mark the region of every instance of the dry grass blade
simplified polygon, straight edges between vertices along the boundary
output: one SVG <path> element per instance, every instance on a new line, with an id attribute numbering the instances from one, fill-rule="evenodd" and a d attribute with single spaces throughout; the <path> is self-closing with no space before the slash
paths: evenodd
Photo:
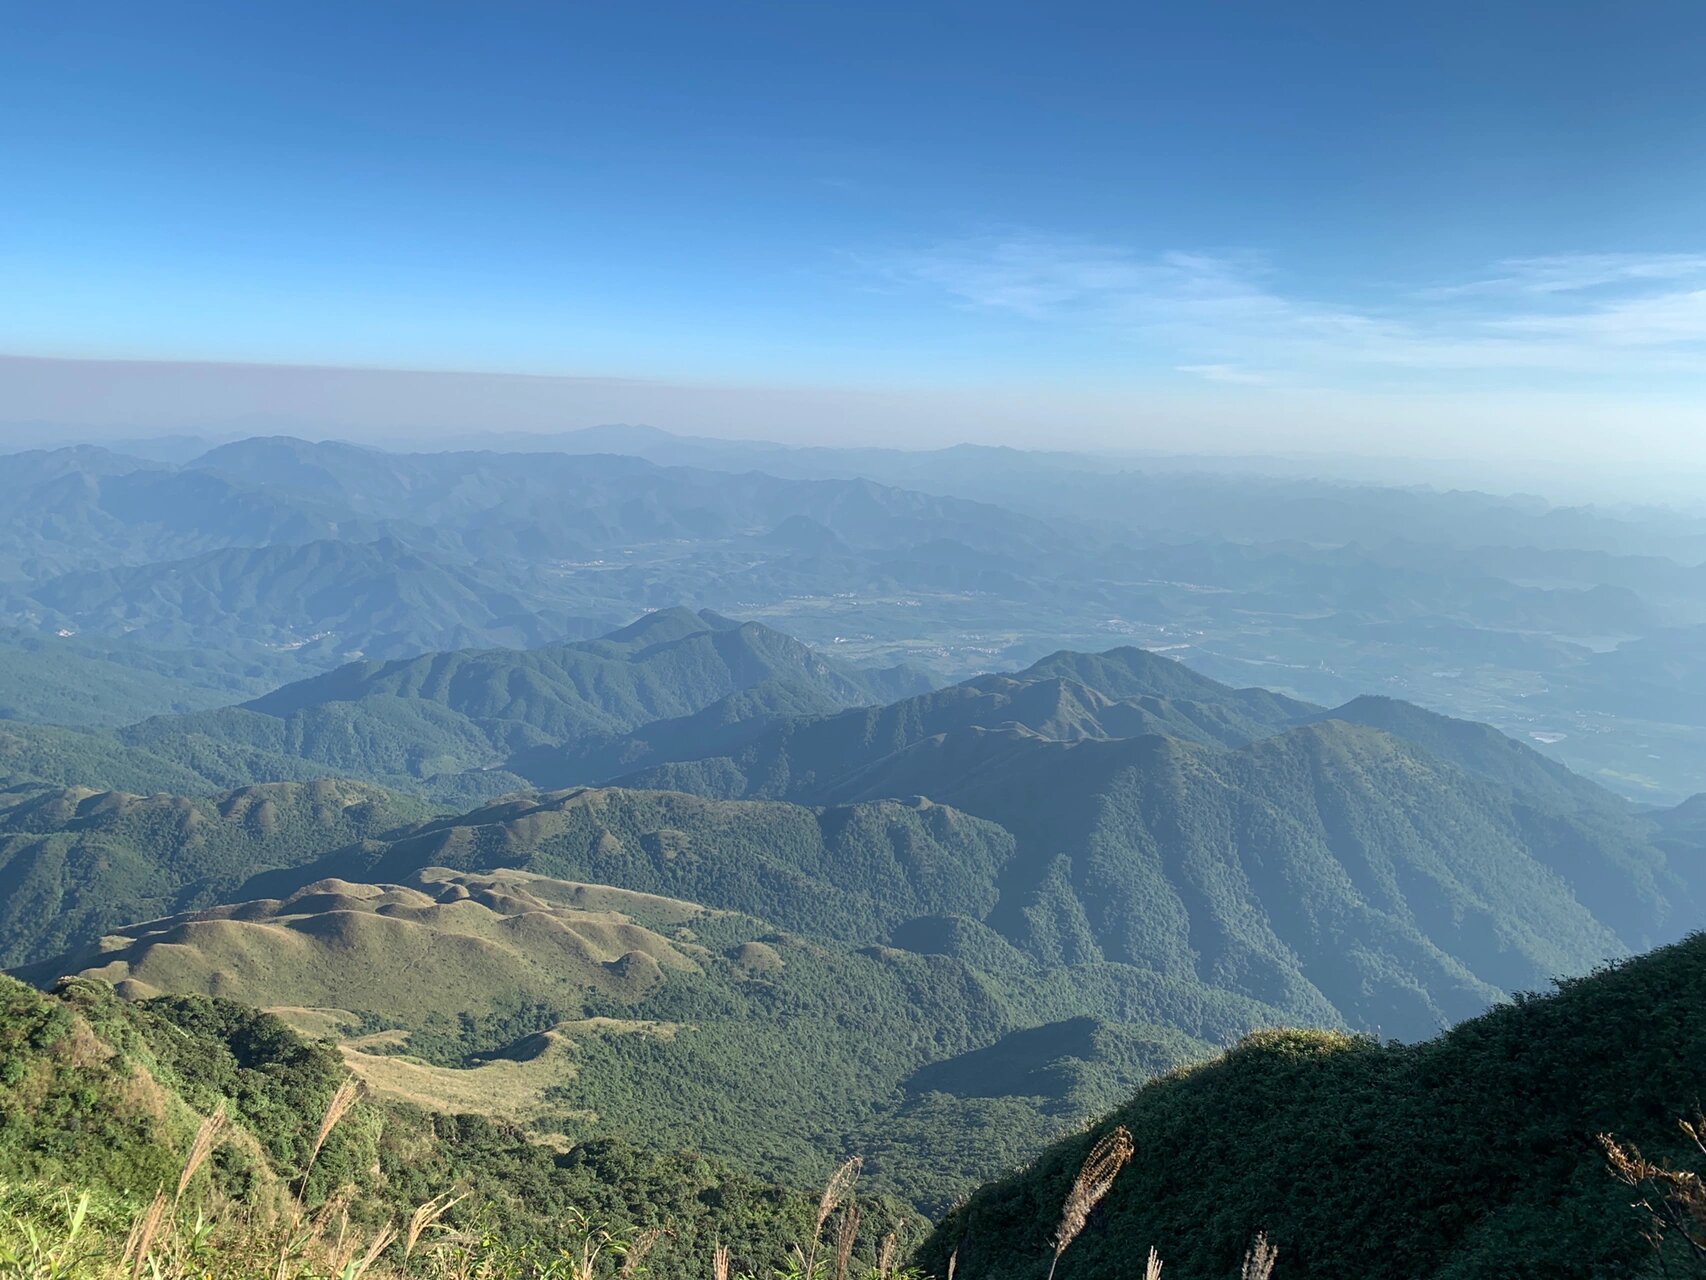
<path id="1" fill-rule="evenodd" d="M 714 1248 L 712 1258 L 712 1266 L 713 1280 L 730 1280 L 730 1252 L 727 1246 L 718 1242 Z"/>
<path id="2" fill-rule="evenodd" d="M 877 1273 L 879 1280 L 888 1280 L 894 1269 L 894 1258 L 898 1242 L 898 1232 L 891 1230 L 881 1239 L 877 1259 Z"/>
<path id="3" fill-rule="evenodd" d="M 1632 1207 L 1645 1210 L 1649 1218 L 1644 1236 L 1660 1255 L 1666 1238 L 1679 1238 L 1698 1263 L 1706 1263 L 1706 1181 L 1691 1171 L 1671 1168 L 1668 1164 L 1651 1162 L 1632 1144 L 1621 1144 L 1609 1134 L 1600 1134 L 1599 1141 L 1606 1154 L 1609 1169 L 1614 1176 L 1641 1194 Z M 1698 1135 L 1706 1134 L 1706 1124 L 1692 1125 L 1685 1121 L 1682 1130 L 1698 1142 Z"/>
<path id="4" fill-rule="evenodd" d="M 1054 1257 L 1049 1274 L 1051 1280 L 1061 1255 L 1083 1229 L 1091 1213 L 1111 1188 L 1115 1179 L 1134 1154 L 1134 1142 L 1125 1126 L 1118 1126 L 1092 1147 L 1063 1206 L 1061 1222 L 1057 1230 Z"/>
<path id="5" fill-rule="evenodd" d="M 226 1124 L 225 1104 L 222 1099 L 211 1114 L 204 1119 L 198 1129 L 179 1179 L 174 1199 L 175 1203 L 181 1200 L 188 1186 L 196 1173 L 212 1152 Z"/>
<path id="6" fill-rule="evenodd" d="M 1162 1268 L 1162 1262 L 1156 1249 L 1153 1245 L 1149 1251 L 1143 1280 L 1161 1280 Z"/>
<path id="7" fill-rule="evenodd" d="M 655 1246 L 662 1234 L 662 1228 L 653 1226 L 640 1231 L 624 1253 L 619 1275 L 630 1280 L 639 1274 L 646 1258 Z"/>
<path id="8" fill-rule="evenodd" d="M 395 1229 L 388 1225 L 377 1233 L 365 1254 L 345 1271 L 346 1280 L 357 1280 L 372 1266 L 379 1256 L 397 1237 Z"/>
<path id="9" fill-rule="evenodd" d="M 329 1135 L 358 1099 L 361 1089 L 352 1074 L 346 1077 L 334 1092 L 323 1116 L 298 1188 L 297 1198 L 299 1205 L 306 1193 L 308 1181 L 320 1153 Z"/>
<path id="10" fill-rule="evenodd" d="M 854 1156 L 839 1167 L 827 1182 L 821 1197 L 809 1250 L 803 1260 L 803 1271 L 808 1280 L 814 1276 L 817 1256 L 824 1226 L 833 1213 L 852 1192 L 862 1166 L 862 1158 Z"/>
<path id="11" fill-rule="evenodd" d="M 833 1271 L 833 1280 L 846 1280 L 848 1269 L 857 1235 L 860 1219 L 860 1214 L 856 1203 L 849 1203 L 843 1211 L 837 1237 Z"/>
<path id="12" fill-rule="evenodd" d="M 308 1166 L 311 1169 L 329 1135 L 357 1100 L 359 1093 L 359 1087 L 353 1075 L 345 1078 L 331 1097 L 312 1145 Z"/>
<path id="13" fill-rule="evenodd" d="M 466 1196 L 451 1197 L 446 1194 L 434 1198 L 418 1206 L 411 1216 L 405 1233 L 403 1258 L 407 1260 L 412 1254 L 424 1232 L 434 1224 L 451 1208 L 461 1201 Z"/>
<path id="14" fill-rule="evenodd" d="M 955 1273 L 957 1268 L 957 1261 L 959 1250 L 958 1246 L 949 1256 L 946 1268 L 946 1280 L 954 1280 Z"/>
<path id="15" fill-rule="evenodd" d="M 140 1276 L 163 1220 L 168 1205 L 163 1190 L 158 1192 L 147 1209 L 132 1226 L 121 1260 L 121 1266 L 129 1263 L 132 1280 L 136 1280 Z"/>
<path id="16" fill-rule="evenodd" d="M 1241 1280 L 1269 1280 L 1277 1260 L 1277 1247 L 1270 1242 L 1265 1232 L 1259 1232 L 1246 1255 L 1241 1274 Z"/>
<path id="17" fill-rule="evenodd" d="M 1701 1114 L 1692 1122 L 1685 1120 L 1679 1120 L 1679 1126 L 1683 1132 L 1703 1154 L 1706 1154 L 1706 1114 Z"/>
<path id="18" fill-rule="evenodd" d="M 817 1231 L 821 1231 L 828 1219 L 852 1191 L 862 1167 L 862 1159 L 856 1156 L 851 1158 L 838 1168 L 826 1185 L 820 1200 L 817 1218 Z"/>
<path id="19" fill-rule="evenodd" d="M 359 1245 L 358 1239 L 349 1229 L 347 1206 L 342 1208 L 340 1215 L 339 1230 L 331 1255 L 332 1260 L 329 1273 L 333 1277 L 341 1276 L 353 1260 Z"/>

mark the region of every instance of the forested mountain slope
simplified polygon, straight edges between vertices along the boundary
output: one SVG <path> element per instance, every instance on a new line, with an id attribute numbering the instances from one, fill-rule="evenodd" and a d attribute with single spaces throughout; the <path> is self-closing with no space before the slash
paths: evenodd
<path id="1" fill-rule="evenodd" d="M 215 790 L 214 784 L 192 767 L 142 749 L 126 746 L 110 731 L 0 720 L 0 786 L 11 789 L 47 786 L 84 786 L 139 792 L 166 791 L 192 793 Z"/>
<path id="2" fill-rule="evenodd" d="M 1627 812 L 1628 805 L 1607 790 L 1488 725 L 1442 715 L 1401 700 L 1376 696 L 1362 696 L 1330 711 L 1319 713 L 1321 718 L 1365 725 L 1392 733 L 1467 771 L 1509 788 L 1513 792 L 1553 809 Z"/>
<path id="3" fill-rule="evenodd" d="M 0 631 L 0 720 L 79 726 L 117 727 L 157 714 L 178 713 L 218 706 L 265 690 L 271 683 L 262 670 L 218 653 L 150 650 L 140 647 L 10 629 Z"/>
<path id="4" fill-rule="evenodd" d="M 390 537 L 371 541 L 323 540 L 216 549 L 187 559 L 70 572 L 34 585 L 16 607 L 37 613 L 44 624 L 159 646 L 213 645 L 250 650 L 283 649 L 303 652 L 303 656 L 373 653 L 388 655 L 478 645 L 536 645 L 563 637 L 596 634 L 597 624 L 545 599 L 509 574 L 456 564 Z"/>
<path id="5" fill-rule="evenodd" d="M 91 1270 L 114 1258 L 159 1187 L 175 1187 L 207 1115 L 222 1107 L 230 1123 L 216 1133 L 205 1164 L 172 1207 L 200 1232 L 204 1259 L 270 1276 L 292 1263 L 314 1274 L 288 1227 L 293 1204 L 331 1216 L 334 1242 L 339 1202 L 346 1207 L 363 1247 L 383 1223 L 403 1221 L 434 1197 L 465 1197 L 446 1214 L 445 1225 L 469 1234 L 487 1257 L 512 1259 L 576 1248 L 589 1230 L 611 1229 L 626 1240 L 658 1227 L 649 1263 L 661 1274 L 708 1275 L 717 1243 L 728 1245 L 743 1268 L 777 1265 L 809 1231 L 819 1192 L 788 1189 L 741 1173 L 702 1153 L 645 1149 L 609 1136 L 581 1143 L 571 1152 L 531 1141 L 517 1126 L 471 1114 L 434 1114 L 392 1094 L 370 1090 L 325 1136 L 312 1160 L 318 1127 L 348 1069 L 336 1048 L 302 1038 L 271 1015 L 228 1001 L 187 996 L 124 1003 L 101 983 L 78 980 L 47 996 L 0 975 L 0 1165 L 6 1170 L 8 1238 L 28 1247 L 19 1225 L 31 1224 L 44 1247 L 57 1247 L 82 1192 L 90 1195 L 80 1234 L 60 1259 Z M 903 1206 L 861 1196 L 872 1231 L 858 1255 L 870 1259 L 877 1235 L 912 1219 Z M 284 1242 L 266 1232 L 283 1218 Z"/>
<path id="6" fill-rule="evenodd" d="M 988 677 L 885 707 L 728 726 L 698 736 L 710 754 L 639 768 L 620 782 L 721 796 L 773 796 L 817 804 L 920 795 L 997 822 L 1015 838 L 1015 857 L 1001 870 L 998 905 L 981 919 L 1027 953 L 1054 964 L 1109 959 L 1197 979 L 1284 1007 L 1319 998 L 1352 1025 L 1414 1038 L 1477 1011 L 1499 992 L 1521 989 L 1678 936 L 1703 917 L 1694 856 L 1660 850 L 1656 821 L 1493 730 L 1380 698 L 1355 701 L 1340 717 L 1259 691 L 1229 690 L 1154 655 L 1122 649 L 1105 655 L 1059 655 L 1016 677 Z M 686 733 L 673 741 L 681 756 L 695 740 Z"/>
<path id="7" fill-rule="evenodd" d="M 1149 651 L 1058 652 L 1022 670 L 922 693 L 914 673 L 851 668 L 765 627 L 673 608 L 594 641 L 350 664 L 231 709 L 155 719 L 103 736 L 25 725 L 12 755 L 34 769 L 158 771 L 176 795 L 124 796 L 22 788 L 0 818 L 0 869 L 14 906 L 0 921 L 7 958 L 44 984 L 66 970 L 102 974 L 136 995 L 172 991 L 239 996 L 341 1037 L 351 1062 L 382 1086 L 577 1134 L 704 1148 L 763 1176 L 808 1180 L 813 1153 L 868 1151 L 880 1185 L 937 1208 L 1141 1080 L 1261 1025 L 1329 1026 L 1420 1039 L 1507 996 L 1678 936 L 1701 918 L 1701 841 L 1687 809 L 1645 814 L 1490 729 L 1384 699 L 1361 699 L 1333 713 L 1265 690 L 1232 688 Z M 546 781 L 620 776 L 620 785 L 513 794 L 454 816 L 428 816 L 421 802 L 323 776 L 343 772 L 471 800 L 520 786 L 523 771 Z M 921 1161 L 964 1128 L 999 1129 L 1002 1141 Z M 296 779 L 212 796 L 216 783 Z"/>
<path id="8" fill-rule="evenodd" d="M 837 707 L 911 694 L 928 682 L 908 668 L 869 671 L 830 661 L 798 642 L 769 628 L 678 608 L 655 612 L 600 639 L 521 649 L 463 650 L 384 662 L 357 662 L 284 687 L 239 707 L 149 720 L 119 732 L 122 742 L 184 764 L 227 785 L 239 785 L 276 768 L 291 777 L 336 772 L 407 786 L 500 765 L 511 755 L 544 744 L 601 742 L 663 717 L 684 716 L 738 693 L 771 698 L 765 706 Z M 445 782 L 453 795 L 491 795 L 521 785 L 513 774 L 475 774 Z"/>
<path id="9" fill-rule="evenodd" d="M 434 701 L 476 720 L 514 719 L 555 737 L 625 727 L 699 707 L 727 693 L 771 681 L 813 684 L 840 700 L 886 700 L 917 691 L 920 677 L 903 671 L 867 672 L 832 662 L 790 637 L 757 624 L 742 623 L 708 612 L 675 608 L 649 613 L 630 625 L 596 639 L 525 650 L 463 651 L 381 663 L 357 663 L 280 689 L 248 704 L 253 709 L 278 716 L 331 701 L 356 701 L 374 694 Z"/>
<path id="10" fill-rule="evenodd" d="M 1683 847 L 1659 848 L 1657 822 L 1492 730 L 1383 699 L 1358 699 L 1338 716 L 1260 689 L 1232 689 L 1141 649 L 1055 654 L 1026 669 L 888 703 L 802 717 L 777 710 L 885 698 L 917 676 L 846 668 L 767 628 L 680 609 L 660 611 L 602 639 L 529 650 L 472 651 L 346 666 L 226 711 L 152 720 L 119 733 L 130 750 L 230 786 L 266 776 L 304 779 L 340 772 L 473 797 L 515 787 L 518 772 L 594 775 L 659 753 L 676 758 L 622 775 L 626 786 L 854 807 L 830 813 L 871 814 L 864 802 L 926 797 L 901 826 L 957 841 L 923 873 L 858 859 L 826 872 L 827 818 L 793 806 L 692 806 L 684 799 L 531 800 L 457 819 L 373 853 L 329 854 L 348 838 L 293 852 L 325 875 L 393 879 L 434 864 L 493 870 L 507 865 L 686 898 L 852 942 L 928 937 L 936 948 L 982 947 L 1046 969 L 1107 964 L 1279 1009 L 1305 1021 L 1423 1036 L 1509 993 L 1675 937 L 1700 918 L 1698 860 Z M 675 831 L 692 828 L 709 863 L 666 858 Z M 1118 1000 L 1063 1010 L 1124 1018 Z M 601 827 L 589 813 L 647 814 Z M 434 840 L 458 852 L 419 855 Z"/>
<path id="11" fill-rule="evenodd" d="M 68 972 L 112 982 L 131 999 L 170 993 L 217 995 L 275 1009 L 293 1024 L 342 1037 L 346 1063 L 377 1091 L 441 1109 L 469 1109 L 582 1142 L 612 1135 L 666 1150 L 677 1145 L 710 1153 L 768 1178 L 811 1180 L 827 1152 L 870 1152 L 874 1183 L 934 1210 L 1153 1073 L 1202 1055 L 1210 1043 L 1162 1023 L 1114 1026 L 1079 1019 L 1071 1034 L 1045 1047 L 1018 1038 L 1004 1082 L 991 1075 L 972 1088 L 953 1058 L 983 1051 L 1036 1024 L 1039 1011 L 1077 1009 L 1064 987 L 984 973 L 956 958 L 811 940 L 750 917 L 660 896 L 506 870 L 480 874 L 428 867 L 401 882 L 318 880 L 282 898 L 253 898 L 117 930 L 84 952 L 17 971 L 44 986 Z M 1211 1018 L 1215 1039 L 1273 1013 L 1227 1001 Z M 999 1116 L 999 1135 L 952 1155 L 938 1149 L 943 1137 Z"/>
<path id="12" fill-rule="evenodd" d="M 89 943 L 118 926 L 216 902 L 261 870 L 290 865 L 420 819 L 429 809 L 424 803 L 360 782 L 325 780 L 306 783 L 261 784 L 207 798 L 159 793 L 144 795 L 79 788 L 34 790 L 0 795 L 0 965 L 17 965 Z"/>
<path id="13" fill-rule="evenodd" d="M 607 781 L 624 765 L 641 782 L 653 780 L 642 771 L 675 762 L 714 759 L 726 753 L 744 780 L 734 784 L 737 794 L 808 796 L 831 780 L 934 735 L 970 728 L 1022 727 L 1051 740 L 1108 739 L 1161 734 L 1193 742 L 1237 747 L 1314 715 L 1317 708 L 1262 689 L 1236 689 L 1202 677 L 1170 659 L 1125 646 L 1102 654 L 1058 653 L 1014 674 L 994 673 L 883 706 L 862 707 L 835 714 L 731 718 L 714 707 L 694 717 L 652 725 L 616 741 L 531 750 L 511 761 L 510 768 L 541 785 Z M 654 780 L 665 781 L 673 775 L 661 768 Z M 716 788 L 707 771 L 704 788 Z"/>
<path id="14" fill-rule="evenodd" d="M 1002 824 L 1016 838 L 1017 854 L 1002 884 L 1002 907 L 990 922 L 1029 948 L 1064 958 L 1105 956 L 1172 973 L 1189 973 L 1270 1002 L 1289 1003 L 1303 990 L 1317 991 L 1353 1025 L 1413 1038 L 1478 1010 L 1497 992 L 1529 987 L 1645 945 L 1690 912 L 1684 889 L 1633 830 L 1623 840 L 1584 844 L 1534 827 L 1506 793 L 1380 731 L 1326 721 L 1230 751 L 1216 751 L 1155 737 L 1109 742 L 1056 743 L 1017 731 L 976 730 L 927 740 L 835 785 L 826 799 L 848 800 L 886 794 L 926 794 Z M 1621 874 L 1629 860 L 1663 882 L 1674 897 L 1646 896 Z M 1641 927 L 1621 937 L 1608 921 Z"/>
<path id="15" fill-rule="evenodd" d="M 1281 1274 L 1397 1280 L 1633 1276 L 1654 1262 L 1630 1188 L 1609 1176 L 1597 1135 L 1610 1132 L 1648 1155 L 1699 1167 L 1699 1153 L 1676 1125 L 1698 1112 L 1706 1038 L 1706 937 L 1698 935 L 1605 972 L 1563 983 L 1558 993 L 1504 1005 L 1429 1042 L 1406 1046 L 1329 1034 L 1287 1031 L 1263 1032 L 1217 1060 L 1151 1083 L 1084 1135 L 1064 1141 L 1026 1170 L 982 1189 L 940 1223 L 922 1257 L 938 1274 L 954 1250 L 962 1273 L 1014 1280 L 1048 1273 L 1050 1232 L 1089 1143 L 1118 1123 L 1135 1139 L 1135 1157 L 1058 1269 L 1062 1280 L 1122 1274 L 1153 1245 L 1165 1260 L 1166 1275 L 1192 1280 L 1233 1276 L 1252 1237 L 1264 1231 L 1279 1249 Z"/>

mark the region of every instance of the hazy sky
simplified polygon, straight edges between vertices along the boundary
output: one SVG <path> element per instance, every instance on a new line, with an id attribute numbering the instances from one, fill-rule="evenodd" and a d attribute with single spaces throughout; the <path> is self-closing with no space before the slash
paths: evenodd
<path id="1" fill-rule="evenodd" d="M 1104 443 L 1187 449 L 1264 449 L 1706 460 L 1706 93 L 1698 67 L 1706 10 L 1700 3 L 1168 4 L 365 4 L 14 5 L 0 53 L 0 352 L 31 359 L 0 360 L 0 422 L 206 430 L 248 421 L 289 429 L 549 427 L 638 419 L 681 430 L 835 441 Z M 313 366 L 558 375 L 520 379 L 333 371 Z"/>

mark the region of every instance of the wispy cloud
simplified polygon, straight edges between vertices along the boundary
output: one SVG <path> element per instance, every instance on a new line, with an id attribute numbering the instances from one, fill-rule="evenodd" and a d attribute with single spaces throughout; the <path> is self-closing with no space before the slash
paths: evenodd
<path id="1" fill-rule="evenodd" d="M 1706 254 L 1583 254 L 1509 259 L 1464 272 L 1464 279 L 1407 287 L 1366 287 L 1349 299 L 1312 294 L 1255 255 L 1173 251 L 1149 256 L 1107 244 L 1028 234 L 963 240 L 873 264 L 892 285 L 932 291 L 956 305 L 1058 327 L 1073 326 L 1129 341 L 1133 351 L 1189 375 L 1214 381 L 1250 384 L 1319 379 L 1336 371 L 1359 374 L 1446 372 L 1614 376 L 1661 375 L 1706 376 Z"/>
<path id="2" fill-rule="evenodd" d="M 1440 299 L 1492 294 L 1514 294 L 1543 295 L 1577 292 L 1610 286 L 1706 280 L 1706 254 L 1667 254 L 1587 253 L 1508 259 L 1495 264 L 1493 275 L 1463 283 L 1434 285 L 1421 291 L 1422 296 Z"/>
<path id="3" fill-rule="evenodd" d="M 1272 380 L 1266 375 L 1226 364 L 1194 364 L 1175 366 L 1178 372 L 1194 375 L 1208 381 L 1238 385 L 1266 385 Z"/>

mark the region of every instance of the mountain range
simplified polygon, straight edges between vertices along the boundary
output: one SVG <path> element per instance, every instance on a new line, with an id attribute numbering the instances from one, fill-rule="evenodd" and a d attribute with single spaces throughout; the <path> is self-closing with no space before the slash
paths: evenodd
<path id="1" fill-rule="evenodd" d="M 1702 876 L 1686 827 L 1647 814 L 1496 731 L 1384 698 L 1361 698 L 1331 712 L 1263 689 L 1233 689 L 1142 649 L 1054 654 L 1021 671 L 889 700 L 927 683 L 918 672 L 850 669 L 764 627 L 679 609 L 655 613 L 602 639 L 530 650 L 458 651 L 410 660 L 352 663 L 232 709 L 155 719 L 116 732 L 117 746 L 226 786 L 347 773 L 454 801 L 525 786 L 604 786 L 827 807 L 916 799 L 997 825 L 1002 853 L 957 868 L 982 884 L 976 902 L 922 904 L 902 894 L 881 920 L 853 913 L 856 877 L 829 886 L 867 940 L 886 943 L 925 916 L 962 917 L 1036 965 L 1126 965 L 1323 1021 L 1414 1036 L 1451 1023 L 1505 993 L 1673 938 L 1701 912 Z M 727 869 L 714 881 L 658 880 L 630 865 L 612 882 L 800 925 L 774 895 L 734 894 Z M 594 862 L 549 870 L 604 883 L 607 870 Z M 652 835 L 635 829 L 621 843 L 641 848 Z"/>
<path id="2" fill-rule="evenodd" d="M 16 781 L 0 819 L 1 934 L 16 972 L 46 987 L 66 973 L 109 980 L 131 997 L 198 993 L 273 1009 L 307 1033 L 329 1035 L 371 1087 L 439 1107 L 472 1107 L 531 1131 L 700 1148 L 755 1174 L 801 1183 L 825 1150 L 869 1152 L 872 1184 L 934 1212 L 1144 1081 L 1267 1025 L 1317 1026 L 1418 1039 L 1520 992 L 1679 937 L 1702 915 L 1703 830 L 1690 808 L 1646 813 L 1493 729 L 1371 696 L 1332 710 L 1262 689 L 1229 687 L 1143 649 L 1054 653 L 1023 669 L 933 690 L 917 671 L 851 668 L 763 626 L 672 608 L 591 641 L 348 664 L 236 706 L 80 736 L 195 778 L 185 794 L 137 795 Z M 962 1130 L 1003 1134 L 946 1158 L 946 1135 Z M 517 793 L 436 817 L 430 809 L 480 796 Z"/>
<path id="3" fill-rule="evenodd" d="M 532 647 L 595 636 L 643 611 L 677 603 L 763 621 L 867 667 L 913 662 L 942 683 L 1027 664 L 1064 644 L 1087 651 L 1126 641 L 1185 653 L 1200 672 L 1331 706 L 1374 689 L 1514 733 L 1621 794 L 1671 804 L 1701 788 L 1706 732 L 1687 700 L 1663 695 L 1706 614 L 1705 537 L 1688 517 L 1654 510 L 1559 507 L 1531 498 L 1323 482 L 1166 462 L 971 448 L 932 452 L 788 449 L 611 429 L 459 451 L 404 452 L 279 437 L 238 440 L 182 460 L 154 461 L 83 445 L 9 456 L 0 496 L 13 516 L 0 536 L 0 626 L 58 648 L 52 687 L 0 699 L 9 718 L 86 727 L 114 725 L 125 712 L 78 694 L 74 670 L 124 695 L 135 718 L 220 703 L 361 659 L 382 661 L 457 648 Z M 138 683 L 113 671 L 131 653 L 166 682 Z M 209 672 L 209 653 L 240 669 Z"/>
<path id="4" fill-rule="evenodd" d="M 1627 1251 L 1583 1135 L 1596 1122 L 1648 1141 L 1685 1106 L 1686 992 L 1706 915 L 1706 820 L 1687 679 L 1705 612 L 1683 517 L 1555 508 L 1536 501 L 1172 473 L 1138 478 L 1077 457 L 839 455 L 693 442 L 668 466 L 664 438 L 614 431 L 531 452 L 403 453 L 286 439 L 244 440 L 170 463 L 81 448 L 18 456 L 0 483 L 17 512 L 0 543 L 0 962 L 47 996 L 0 984 L 27 1035 L 0 1032 L 0 1066 L 105 1133 L 117 1077 L 39 1051 L 61 1034 L 125 1064 L 167 1123 L 114 1145 L 147 1172 L 217 1098 L 250 1107 L 250 1190 L 276 1185 L 303 1135 L 266 1112 L 307 1062 L 316 1089 L 347 1070 L 365 1089 L 368 1120 L 495 1197 L 506 1169 L 559 1209 L 566 1184 L 625 1215 L 646 1195 L 680 1204 L 692 1266 L 707 1267 L 720 1232 L 812 1212 L 805 1188 L 857 1153 L 874 1214 L 942 1219 L 920 1259 L 1016 1277 L 1046 1270 L 1047 1218 L 1094 1128 L 1125 1122 L 1145 1151 L 1062 1272 L 1161 1247 L 1172 1273 L 1216 1275 L 1263 1229 L 1312 1274 L 1429 1275 L 1615 1273 Z M 0 1154 L 34 1178 L 88 1171 L 57 1129 L 39 1157 L 0 1128 Z M 413 1187 L 394 1151 L 347 1154 Z M 1485 1157 L 1461 1154 L 1477 1127 L 1499 1130 Z M 1308 1202 L 1288 1193 L 1286 1163 L 1307 1170 Z M 400 1202 L 381 1187 L 361 1212 L 390 1213 Z M 1408 1131 L 1422 1165 L 1400 1187 Z"/>

